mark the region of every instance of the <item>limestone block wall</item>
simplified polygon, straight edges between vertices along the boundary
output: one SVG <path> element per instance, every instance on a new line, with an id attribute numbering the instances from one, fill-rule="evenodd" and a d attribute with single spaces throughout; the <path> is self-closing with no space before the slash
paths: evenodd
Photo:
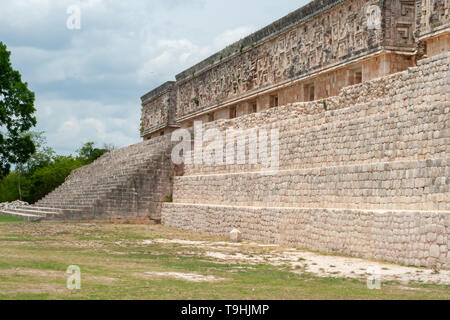
<path id="1" fill-rule="evenodd" d="M 174 196 L 177 202 L 184 203 L 201 203 L 243 206 L 259 206 L 292 207 L 362 209 L 405 210 L 443 210 L 450 211 L 450 178 L 445 174 L 450 172 L 450 159 L 437 159 L 433 160 L 381 163 L 362 165 L 351 165 L 321 168 L 296 170 L 286 170 L 270 175 L 264 175 L 260 173 L 244 173 L 177 177 L 175 181 Z"/>
<path id="2" fill-rule="evenodd" d="M 324 209 L 296 208 L 248 207 L 178 204 L 164 204 L 163 213 L 163 223 L 193 232 L 226 236 L 234 228 L 239 228 L 248 240 L 300 247 L 319 251 L 411 265 L 441 268 L 450 268 L 450 259 L 448 252 L 450 245 L 450 212 L 428 211 L 396 211 Z"/>
<path id="3" fill-rule="evenodd" d="M 405 107 L 394 109 L 383 100 L 372 103 L 360 104 L 353 107 L 329 112 L 324 117 L 316 116 L 305 117 L 305 121 L 301 123 L 295 118 L 260 127 L 269 133 L 273 129 L 280 129 L 279 142 L 279 164 L 281 170 L 337 166 L 378 162 L 415 160 L 426 159 L 431 153 L 436 157 L 444 157 L 449 151 L 449 119 L 445 116 L 449 109 L 449 103 L 440 102 L 430 106 L 420 106 L 414 107 L 414 112 Z M 223 165 L 185 165 L 185 173 L 189 175 L 221 173 L 229 173 L 261 170 L 266 167 L 260 162 L 251 165 L 248 160 L 243 164 L 226 164 L 224 155 Z M 259 140 L 262 134 L 257 135 L 248 134 L 245 146 L 245 159 L 259 158 L 249 151 L 249 146 Z M 268 148 L 268 154 L 272 153 L 271 144 L 269 139 Z M 225 145 L 222 153 L 226 153 Z M 308 122 L 307 118 L 315 119 Z"/>
<path id="4" fill-rule="evenodd" d="M 184 176 L 176 176 L 174 182 L 174 203 L 163 205 L 162 220 L 164 224 L 202 232 L 225 235 L 233 228 L 239 228 L 247 239 L 293 245 L 311 249 L 423 266 L 450 268 L 450 159 L 448 154 L 450 143 L 450 52 L 420 60 L 417 67 L 410 68 L 404 72 L 343 89 L 339 96 L 327 99 L 327 112 L 322 101 L 294 104 L 269 110 L 263 113 L 205 124 L 205 128 L 234 129 L 266 128 L 279 130 L 280 171 L 270 175 L 261 174 L 259 165 L 242 164 L 211 166 L 185 165 Z"/>

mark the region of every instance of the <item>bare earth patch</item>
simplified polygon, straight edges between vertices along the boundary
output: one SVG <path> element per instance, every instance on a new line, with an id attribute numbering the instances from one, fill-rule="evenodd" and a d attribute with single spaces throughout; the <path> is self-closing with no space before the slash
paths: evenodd
<path id="1" fill-rule="evenodd" d="M 146 275 L 157 278 L 170 278 L 178 280 L 182 280 L 192 282 L 210 282 L 225 281 L 228 279 L 216 277 L 209 275 L 203 275 L 192 273 L 167 272 L 146 272 L 145 275 Z"/>
<path id="2" fill-rule="evenodd" d="M 58 279 L 67 279 L 68 275 L 67 273 L 62 271 L 46 270 L 31 269 L 19 268 L 15 268 L 17 269 L 12 269 L 0 270 L 0 275 L 16 275 L 29 276 L 33 276 L 41 278 Z M 88 281 L 92 281 L 111 282 L 115 281 L 116 279 L 108 277 L 87 275 L 83 274 L 83 279 Z"/>
<path id="3" fill-rule="evenodd" d="M 43 294 L 67 294 L 67 289 L 62 285 L 42 283 L 38 285 L 30 285 L 24 284 L 19 287 L 4 289 L 0 293 L 9 295 L 20 294 L 32 294 L 36 295 Z"/>
<path id="4" fill-rule="evenodd" d="M 267 264 L 278 266 L 285 266 L 290 268 L 293 273 L 310 273 L 322 277 L 361 279 L 366 279 L 371 275 L 379 277 L 381 281 L 399 281 L 405 284 L 411 282 L 415 282 L 435 284 L 450 284 L 450 270 L 435 270 L 424 268 L 409 267 L 357 258 L 327 255 L 290 248 L 284 248 L 277 245 L 260 244 L 251 242 L 236 243 L 220 242 L 196 241 L 157 239 L 153 240 L 144 240 L 143 244 L 161 243 L 170 244 L 177 244 L 189 247 L 190 246 L 205 249 L 204 256 L 228 263 Z"/>

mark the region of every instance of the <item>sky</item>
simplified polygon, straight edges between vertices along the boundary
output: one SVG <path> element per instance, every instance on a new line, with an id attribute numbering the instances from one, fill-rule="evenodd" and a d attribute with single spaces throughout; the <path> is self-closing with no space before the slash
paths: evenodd
<path id="1" fill-rule="evenodd" d="M 34 131 L 44 131 L 49 145 L 59 154 L 73 154 L 84 142 L 93 141 L 98 145 L 109 144 L 120 147 L 140 142 L 140 97 L 166 81 L 175 80 L 175 75 L 230 44 L 265 26 L 307 3 L 306 0 L 82 0 L 1 0 L 0 11 L 0 41 L 7 45 L 14 69 L 18 70 L 36 96 L 36 115 L 38 123 Z"/>

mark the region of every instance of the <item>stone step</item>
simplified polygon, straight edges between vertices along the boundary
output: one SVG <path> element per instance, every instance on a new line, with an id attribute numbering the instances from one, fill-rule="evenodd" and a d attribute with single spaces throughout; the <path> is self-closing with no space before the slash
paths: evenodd
<path id="1" fill-rule="evenodd" d="M 31 207 L 37 210 L 46 211 L 48 211 L 52 212 L 56 210 L 63 212 L 67 210 L 68 209 L 61 208 L 57 206 L 53 207 L 41 207 L 33 205 Z M 70 211 L 83 211 L 80 209 L 81 210 L 74 209 L 70 209 Z"/>
<path id="2" fill-rule="evenodd" d="M 29 214 L 41 215 L 45 216 L 48 214 L 60 214 L 63 212 L 56 209 L 50 210 L 39 210 L 33 209 L 29 207 L 20 207 L 16 208 L 12 208 L 8 209 L 9 211 L 22 213 Z"/>
<path id="3" fill-rule="evenodd" d="M 74 214 L 78 213 L 82 213 L 92 208 L 92 206 L 90 205 L 80 205 L 82 204 L 76 205 L 64 205 L 60 203 L 55 203 L 54 205 L 55 209 L 60 209 L 62 214 L 69 213 L 74 213 Z"/>
<path id="4" fill-rule="evenodd" d="M 82 212 L 81 210 L 64 209 L 60 207 L 56 207 L 51 209 L 47 208 L 44 210 L 37 208 L 32 207 L 34 206 L 23 206 L 25 207 L 20 207 L 8 209 L 8 211 L 13 212 L 19 214 L 28 215 L 32 215 L 41 216 L 47 220 L 52 219 L 68 214 L 78 214 Z"/>
<path id="5" fill-rule="evenodd" d="M 35 222 L 43 220 L 46 216 L 45 215 L 41 215 L 26 213 L 15 211 L 9 209 L 7 210 L 0 210 L 0 214 L 8 216 L 17 217 L 21 218 L 27 221 L 30 221 Z"/>
<path id="6" fill-rule="evenodd" d="M 8 209 L 8 211 L 18 213 L 20 214 L 31 215 L 41 216 L 47 219 L 52 219 L 56 217 L 62 216 L 66 214 L 78 214 L 84 211 L 76 209 L 64 209 L 60 207 L 50 208 L 45 208 L 43 211 L 42 208 L 30 206 L 31 207 L 21 207 Z"/>
<path id="7" fill-rule="evenodd" d="M 20 208 L 24 210 L 30 209 L 31 210 L 35 210 L 45 212 L 53 212 L 58 209 L 57 208 L 47 207 L 38 206 L 34 205 L 30 205 L 29 207 L 26 206 Z"/>
<path id="8" fill-rule="evenodd" d="M 63 190 L 59 190 L 59 192 L 48 196 L 44 198 L 45 200 L 54 199 L 52 200 L 59 199 L 57 200 L 64 199 L 71 201 L 77 201 L 81 200 L 88 201 L 93 201 L 98 200 L 112 192 L 120 191 L 123 193 L 128 193 L 132 194 L 133 192 L 127 187 L 123 187 L 122 184 L 118 184 L 113 187 L 92 188 L 88 187 L 77 192 L 77 191 L 72 189 L 69 194 L 63 192 Z"/>
<path id="9" fill-rule="evenodd" d="M 48 202 L 46 205 L 52 206 L 56 208 L 67 209 L 78 209 L 82 210 L 83 208 L 87 208 L 91 207 L 96 203 L 86 202 L 76 202 L 58 201 L 54 201 L 52 202 Z"/>

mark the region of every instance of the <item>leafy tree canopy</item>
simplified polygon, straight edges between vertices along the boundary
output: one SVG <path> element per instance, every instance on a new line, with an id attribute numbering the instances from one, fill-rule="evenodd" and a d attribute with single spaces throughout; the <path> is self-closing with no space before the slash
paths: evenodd
<path id="1" fill-rule="evenodd" d="M 12 164 L 24 164 L 36 150 L 31 136 L 23 133 L 31 129 L 36 123 L 34 103 L 35 99 L 34 93 L 29 90 L 27 83 L 22 82 L 20 73 L 12 68 L 10 60 L 10 53 L 5 45 L 0 41 L 0 178 L 7 174 L 10 170 Z"/>
<path id="2" fill-rule="evenodd" d="M 96 148 L 94 147 L 95 143 L 93 142 L 86 142 L 81 148 L 76 151 L 78 155 L 78 157 L 85 161 L 86 163 L 90 163 L 94 161 L 104 154 L 112 150 L 114 150 L 114 146 L 110 145 L 104 145 L 103 148 Z"/>
<path id="3" fill-rule="evenodd" d="M 26 174 L 31 174 L 38 169 L 49 165 L 53 160 L 56 155 L 55 151 L 50 147 L 47 146 L 47 142 L 44 132 L 30 132 L 29 134 L 35 146 L 36 150 L 31 156 L 25 164 L 24 169 Z"/>

